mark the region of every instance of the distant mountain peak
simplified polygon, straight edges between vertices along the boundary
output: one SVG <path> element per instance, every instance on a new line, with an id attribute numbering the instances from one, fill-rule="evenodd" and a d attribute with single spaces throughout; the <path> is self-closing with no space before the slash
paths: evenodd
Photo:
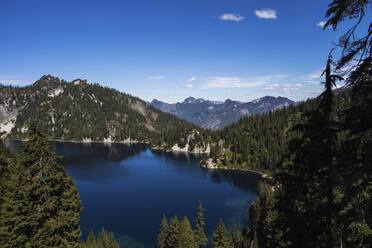
<path id="1" fill-rule="evenodd" d="M 197 99 L 193 97 L 189 97 L 187 98 L 182 102 L 185 103 L 192 103 Z"/>
<path id="2" fill-rule="evenodd" d="M 264 96 L 264 97 L 256 99 L 250 102 L 234 101 L 230 99 L 226 99 L 225 101 L 214 101 L 191 97 L 186 98 L 182 103 L 170 104 L 159 101 L 155 98 L 151 103 L 152 106 L 162 111 L 173 114 L 179 117 L 187 120 L 204 128 L 215 129 L 219 129 L 234 122 L 238 121 L 241 117 L 264 113 L 285 107 L 295 103 L 288 98 L 282 97 Z"/>

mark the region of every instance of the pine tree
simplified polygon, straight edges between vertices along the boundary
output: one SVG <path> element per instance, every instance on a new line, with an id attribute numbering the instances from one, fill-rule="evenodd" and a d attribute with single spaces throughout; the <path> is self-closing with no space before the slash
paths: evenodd
<path id="1" fill-rule="evenodd" d="M 28 240 L 26 244 L 39 247 L 78 247 L 80 237 L 79 214 L 82 209 L 77 189 L 72 179 L 68 177 L 64 167 L 57 163 L 57 158 L 54 153 L 50 151 L 49 144 L 45 136 L 35 125 L 31 124 L 28 130 L 28 141 L 22 143 L 24 149 L 20 152 L 19 159 L 21 164 L 25 171 L 24 184 L 22 188 L 24 192 L 23 196 L 31 206 L 26 216 L 23 216 L 29 229 L 26 233 Z"/>
<path id="2" fill-rule="evenodd" d="M 201 201 L 199 201 L 198 204 L 198 208 L 197 217 L 195 220 L 195 229 L 194 231 L 195 235 L 195 239 L 199 247 L 205 247 L 207 244 L 208 240 L 205 234 L 204 229 L 205 225 L 204 216 L 203 214 L 204 210 L 202 206 Z"/>
<path id="3" fill-rule="evenodd" d="M 120 248 L 119 244 L 116 242 L 115 236 L 113 232 L 110 232 L 109 235 L 110 244 L 110 248 Z"/>
<path id="4" fill-rule="evenodd" d="M 101 231 L 98 235 L 97 240 L 95 237 L 93 230 L 90 231 L 87 238 L 86 242 L 81 242 L 80 245 L 81 248 L 120 248 L 120 247 L 116 240 L 113 232 L 107 233 L 103 227 Z"/>
<path id="5" fill-rule="evenodd" d="M 166 246 L 164 247 L 177 247 L 179 235 L 180 233 L 180 226 L 179 219 L 176 217 L 172 217 L 169 222 L 168 227 L 168 236 L 166 242 Z"/>
<path id="6" fill-rule="evenodd" d="M 222 220 L 221 219 L 217 225 L 216 230 L 213 234 L 213 243 L 215 248 L 231 248 L 231 243 L 227 235 L 227 232 L 224 224 Z"/>
<path id="7" fill-rule="evenodd" d="M 190 223 L 187 217 L 183 217 L 185 218 L 180 222 L 180 228 L 178 237 L 177 242 L 177 247 L 180 248 L 197 248 L 198 246 L 197 242 L 195 241 L 195 237 Z"/>
<path id="8" fill-rule="evenodd" d="M 9 150 L 3 143 L 1 139 L 0 140 L 0 179 L 1 177 L 0 184 L 0 207 L 5 200 L 4 197 L 7 190 L 7 183 L 8 183 L 12 173 L 12 169 L 14 168 L 16 162 L 14 156 Z"/>
<path id="9" fill-rule="evenodd" d="M 229 238 L 231 241 L 232 247 L 241 248 L 248 247 L 247 245 L 246 247 L 244 242 L 245 240 L 240 227 L 239 225 L 238 227 L 234 224 L 229 232 Z"/>
<path id="10" fill-rule="evenodd" d="M 274 208 L 275 204 L 274 192 L 271 185 L 266 182 L 259 182 L 258 187 L 258 195 L 256 200 L 251 205 L 250 209 L 251 233 L 252 236 L 251 239 L 253 243 L 256 247 L 278 247 L 277 239 L 280 235 L 281 230 L 276 228 L 275 224 L 277 220 L 277 212 Z"/>
<path id="11" fill-rule="evenodd" d="M 165 215 L 164 214 L 161 223 L 160 234 L 159 232 L 157 239 L 158 237 L 158 247 L 161 248 L 166 248 L 168 235 L 168 223 L 167 219 Z"/>
<path id="12" fill-rule="evenodd" d="M 319 105 L 317 109 L 303 114 L 305 122 L 297 125 L 293 128 L 300 130 L 303 134 L 302 138 L 292 140 L 290 144 L 290 152 L 287 159 L 282 165 L 282 170 L 275 177 L 279 187 L 277 207 L 279 216 L 278 221 L 284 233 L 281 242 L 289 243 L 294 247 L 335 247 L 340 226 L 337 220 L 340 207 L 340 198 L 342 194 L 340 186 L 342 185 L 342 176 L 337 158 L 338 149 L 337 146 L 337 124 L 335 121 L 335 113 L 332 88 L 340 77 L 331 73 L 332 58 L 330 54 L 325 71 L 325 91 L 318 97 Z"/>
<path id="13" fill-rule="evenodd" d="M 86 243 L 87 247 L 91 248 L 96 247 L 97 243 L 97 241 L 95 237 L 94 231 L 91 229 L 88 235 Z"/>
<path id="14" fill-rule="evenodd" d="M 102 229 L 98 236 L 97 245 L 98 248 L 110 248 L 110 240 L 108 234 L 105 230 L 103 226 Z"/>
<path id="15" fill-rule="evenodd" d="M 372 50 L 372 21 L 364 32 L 360 31 L 360 23 L 364 21 L 368 12 L 368 8 L 372 7 L 371 1 L 334 0 L 329 5 L 326 16 L 328 19 L 324 28 L 331 27 L 336 30 L 339 25 L 346 20 L 353 23 L 350 28 L 339 40 L 337 46 L 342 49 L 342 54 L 336 64 L 336 68 L 341 75 L 346 75 L 351 72 L 346 81 L 346 86 L 352 86 L 351 105 L 344 112 L 343 132 L 348 134 L 342 145 L 340 156 L 344 173 L 343 207 L 341 211 L 341 220 L 343 228 L 339 230 L 339 244 L 349 247 L 369 247 L 372 243 L 372 172 L 371 168 L 372 154 Z M 367 19 L 367 23 L 371 20 Z"/>
<path id="16" fill-rule="evenodd" d="M 23 168 L 18 164 L 15 158 L 0 140 L 0 171 L 1 175 L 0 186 L 0 247 L 24 247 L 29 239 L 29 231 L 30 223 L 27 217 L 31 210 L 31 206 L 24 196 L 28 192 L 25 192 L 23 187 L 24 183 L 25 175 Z"/>

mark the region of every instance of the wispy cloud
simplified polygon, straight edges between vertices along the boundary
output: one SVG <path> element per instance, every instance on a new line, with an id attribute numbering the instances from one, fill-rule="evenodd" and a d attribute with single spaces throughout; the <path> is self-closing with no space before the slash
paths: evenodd
<path id="1" fill-rule="evenodd" d="M 190 78 L 189 78 L 185 81 L 187 82 L 191 82 L 196 80 L 196 77 L 192 77 Z"/>
<path id="2" fill-rule="evenodd" d="M 262 9 L 260 10 L 255 10 L 255 13 L 258 18 L 269 19 L 277 19 L 277 14 L 276 16 L 277 12 L 275 10 L 271 9 Z"/>
<path id="3" fill-rule="evenodd" d="M 294 84 L 282 84 L 277 83 L 273 84 L 267 85 L 262 89 L 267 90 L 273 90 L 282 91 L 286 92 L 295 90 L 299 89 L 303 87 L 303 85 L 298 83 Z"/>
<path id="4" fill-rule="evenodd" d="M 286 76 L 288 75 L 279 74 L 281 75 L 276 75 L 257 77 L 244 78 L 236 77 L 212 77 L 208 78 L 208 82 L 202 87 L 204 88 L 249 88 L 259 86 L 267 83 L 276 81 L 280 79 L 288 77 Z"/>
<path id="5" fill-rule="evenodd" d="M 161 80 L 166 78 L 163 76 L 148 76 L 147 79 L 150 80 Z"/>
<path id="6" fill-rule="evenodd" d="M 192 88 L 193 86 L 193 84 L 186 84 L 185 87 L 188 88 Z"/>
<path id="7" fill-rule="evenodd" d="M 242 16 L 234 14 L 230 14 L 226 13 L 227 14 L 223 14 L 218 18 L 225 21 L 234 21 L 238 22 L 243 20 L 244 18 L 244 16 Z"/>
<path id="8" fill-rule="evenodd" d="M 316 25 L 322 28 L 324 28 L 324 27 L 326 23 L 325 21 L 322 21 L 316 24 Z"/>
<path id="9" fill-rule="evenodd" d="M 314 84 L 317 85 L 321 84 L 323 76 L 321 74 L 323 73 L 319 70 L 318 70 L 314 72 L 303 76 L 299 79 L 302 81 L 306 83 Z"/>

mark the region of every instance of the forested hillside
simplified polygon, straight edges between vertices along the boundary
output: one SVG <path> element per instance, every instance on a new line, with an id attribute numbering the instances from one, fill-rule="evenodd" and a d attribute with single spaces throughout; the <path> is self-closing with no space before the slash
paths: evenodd
<path id="1" fill-rule="evenodd" d="M 370 1 L 334 0 L 328 6 L 326 15 L 328 19 L 323 28 L 336 30 L 346 20 L 351 21 L 352 25 L 341 37 L 337 45 L 342 51 L 339 59 L 334 59 L 335 48 L 330 51 L 324 72 L 325 80 L 324 91 L 316 100 L 316 105 L 312 108 L 304 110 L 289 131 L 295 135 L 287 144 L 287 148 L 278 163 L 271 183 L 260 184 L 257 199 L 251 208 L 250 217 L 252 225 L 250 231 L 251 248 L 266 247 L 270 248 L 283 247 L 360 247 L 367 248 L 372 247 L 372 120 L 372 24 L 369 19 L 364 19 L 372 6 Z M 337 82 L 341 82 L 350 88 L 345 97 L 335 96 L 333 90 Z M 361 31 L 358 25 L 363 21 L 367 21 L 369 28 Z"/>
<path id="2" fill-rule="evenodd" d="M 32 85 L 24 87 L 0 86 L 0 131 L 5 132 L 8 138 L 22 138 L 27 128 L 27 123 L 32 122 L 45 131 L 50 139 L 83 141 L 129 142 L 134 141 L 151 143 L 151 145 L 169 149 L 176 144 L 181 148 L 189 144 L 186 150 L 193 151 L 196 145 L 201 150 L 205 150 L 209 141 L 208 134 L 198 127 L 172 115 L 159 111 L 138 98 L 120 92 L 116 90 L 104 87 L 97 84 L 91 84 L 84 80 L 77 79 L 70 83 L 46 74 Z"/>
<path id="3" fill-rule="evenodd" d="M 242 118 L 238 122 L 224 128 L 217 135 L 220 142 L 213 147 L 211 153 L 210 167 L 224 167 L 244 169 L 249 169 L 259 171 L 274 171 L 278 163 L 282 160 L 283 156 L 287 151 L 289 142 L 293 139 L 301 136 L 301 130 L 292 131 L 293 126 L 301 120 L 304 113 L 315 110 L 319 105 L 319 99 L 311 99 L 294 105 L 265 114 Z M 345 88 L 338 93 L 334 103 L 339 113 L 346 107 L 350 105 L 350 89 Z M 208 166 L 205 160 L 204 164 Z"/>

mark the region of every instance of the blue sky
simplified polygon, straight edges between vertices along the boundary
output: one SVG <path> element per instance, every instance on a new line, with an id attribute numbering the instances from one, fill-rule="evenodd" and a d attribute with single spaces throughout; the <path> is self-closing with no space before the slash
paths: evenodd
<path id="1" fill-rule="evenodd" d="M 332 45 L 347 27 L 348 22 L 337 31 L 327 30 L 323 31 L 319 24 L 324 18 L 329 1 L 319 0 L 306 1 L 248 0 L 176 0 L 96 1 L 42 1 L 0 0 L 0 82 L 4 84 L 26 85 L 32 83 L 45 74 L 50 74 L 69 81 L 80 78 L 114 88 L 149 101 L 155 98 L 168 102 L 180 101 L 189 96 L 199 97 L 215 100 L 231 99 L 245 101 L 268 95 L 289 97 L 294 100 L 301 100 L 317 95 L 322 88 L 319 77 Z"/>

